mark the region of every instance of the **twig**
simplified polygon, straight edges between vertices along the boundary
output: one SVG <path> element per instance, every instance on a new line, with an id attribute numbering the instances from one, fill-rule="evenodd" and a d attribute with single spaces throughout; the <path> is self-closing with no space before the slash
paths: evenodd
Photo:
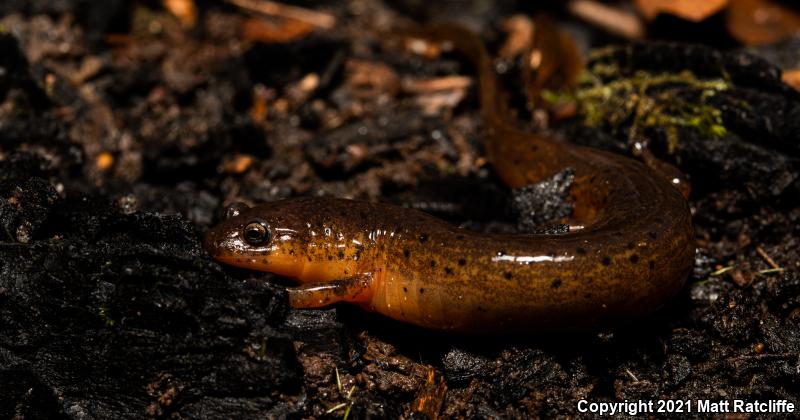
<path id="1" fill-rule="evenodd" d="M 726 272 L 734 269 L 736 267 L 732 266 L 728 266 L 719 269 L 715 271 L 710 274 L 712 276 L 718 276 Z"/>
<path id="2" fill-rule="evenodd" d="M 637 377 L 627 368 L 625 368 L 626 373 L 633 379 L 635 383 L 638 383 L 639 381 Z"/>
<path id="3" fill-rule="evenodd" d="M 768 265 L 774 269 L 779 269 L 781 268 L 766 252 L 761 246 L 757 246 L 756 251 L 760 257 L 762 257 Z"/>
<path id="4" fill-rule="evenodd" d="M 641 39 L 644 34 L 644 28 L 638 17 L 633 14 L 620 9 L 614 8 L 593 0 L 573 0 L 568 3 L 568 9 L 570 13 L 590 23 L 600 27 L 613 34 L 629 39 Z"/>
<path id="5" fill-rule="evenodd" d="M 424 93 L 434 91 L 443 91 L 468 88 L 472 83 L 472 78 L 467 76 L 445 76 L 436 78 L 408 81 L 403 83 L 403 90 L 409 93 Z"/>
<path id="6" fill-rule="evenodd" d="M 335 411 L 343 408 L 347 406 L 347 403 L 341 403 L 332 407 L 325 412 L 327 414 L 329 414 Z"/>
<path id="7" fill-rule="evenodd" d="M 766 275 L 784 272 L 784 268 L 771 268 L 773 269 L 768 269 L 759 271 L 754 274 L 761 276 Z"/>
<path id="8" fill-rule="evenodd" d="M 330 14 L 296 6 L 289 5 L 267 0 L 226 0 L 230 3 L 247 10 L 269 16 L 275 16 L 297 20 L 324 29 L 330 29 L 334 27 L 336 23 L 336 17 Z"/>

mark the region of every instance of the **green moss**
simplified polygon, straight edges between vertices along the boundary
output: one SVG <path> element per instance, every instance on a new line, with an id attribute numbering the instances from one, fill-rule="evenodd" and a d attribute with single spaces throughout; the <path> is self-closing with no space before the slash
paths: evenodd
<path id="1" fill-rule="evenodd" d="M 115 325 L 116 321 L 109 316 L 106 308 L 104 307 L 99 307 L 98 310 L 99 315 L 102 320 L 104 320 L 106 327 L 112 327 Z"/>
<path id="2" fill-rule="evenodd" d="M 666 132 L 670 153 L 678 146 L 679 128 L 688 128 L 697 130 L 700 136 L 707 138 L 722 138 L 726 133 L 721 111 L 711 103 L 711 99 L 720 92 L 729 88 L 729 83 L 720 78 L 700 79 L 688 71 L 677 73 L 654 73 L 640 70 L 630 75 L 623 75 L 616 63 L 600 60 L 612 53 L 607 49 L 594 52 L 590 58 L 595 63 L 583 74 L 572 99 L 577 103 L 579 115 L 587 125 L 607 129 L 614 132 L 621 128 L 629 128 L 628 135 L 632 141 L 648 128 L 659 128 Z M 562 103 L 570 99 L 553 92 L 543 92 L 543 99 L 550 104 Z"/>

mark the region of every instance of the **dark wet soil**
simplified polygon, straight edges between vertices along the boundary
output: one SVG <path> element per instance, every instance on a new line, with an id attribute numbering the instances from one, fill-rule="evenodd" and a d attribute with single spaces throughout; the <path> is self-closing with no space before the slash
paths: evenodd
<path id="1" fill-rule="evenodd" d="M 612 330 L 583 335 L 491 340 L 443 335 L 392 322 L 349 307 L 312 311 L 289 310 L 281 278 L 218 265 L 200 248 L 201 235 L 219 220 L 221 207 L 234 201 L 265 202 L 291 196 L 321 194 L 391 202 L 425 210 L 471 229 L 493 231 L 537 230 L 559 232 L 545 219 L 563 216 L 564 176 L 522 192 L 508 191 L 491 173 L 479 145 L 481 136 L 475 92 L 462 86 L 436 91 L 418 88 L 424 78 L 474 74 L 468 64 L 453 54 L 429 60 L 410 55 L 381 30 L 406 17 L 452 17 L 454 7 L 490 39 L 498 39 L 497 22 L 520 9 L 504 1 L 486 10 L 443 4 L 303 1 L 300 6 L 325 9 L 337 17 L 336 27 L 284 42 L 264 43 L 243 37 L 239 29 L 254 17 L 227 3 L 198 1 L 198 25 L 186 30 L 158 2 L 8 1 L 0 9 L 0 418 L 118 418 L 411 417 L 431 372 L 448 387 L 440 414 L 450 417 L 525 417 L 577 415 L 577 400 L 604 401 L 682 399 L 800 400 L 800 181 L 800 104 L 798 93 L 780 82 L 780 69 L 747 52 L 665 43 L 646 43 L 609 49 L 590 60 L 590 69 L 615 68 L 601 77 L 602 84 L 628 80 L 641 72 L 676 74 L 688 71 L 698 80 L 721 80 L 725 87 L 709 96 L 680 81 L 643 92 L 656 99 L 667 91 L 685 103 L 701 103 L 696 114 L 715 108 L 723 129 L 710 134 L 704 125 L 652 126 L 643 130 L 655 155 L 676 165 L 690 177 L 698 246 L 695 271 L 676 300 L 652 315 Z M 591 125 L 580 111 L 554 128 L 572 141 L 627 153 L 633 119 L 629 115 Z M 601 48 L 609 40 L 584 28 L 582 43 Z M 536 216 L 523 221 L 511 209 Z"/>

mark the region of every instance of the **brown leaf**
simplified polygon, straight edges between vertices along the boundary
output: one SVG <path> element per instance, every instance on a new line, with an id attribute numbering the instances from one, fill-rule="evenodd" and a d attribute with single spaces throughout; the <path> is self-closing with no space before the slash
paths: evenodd
<path id="1" fill-rule="evenodd" d="M 800 30 L 800 12 L 782 5 L 772 0 L 738 0 L 731 2 L 727 12 L 727 24 L 728 30 L 732 36 L 745 45 L 756 45 L 771 44 L 786 38 L 792 35 Z"/>
<path id="2" fill-rule="evenodd" d="M 661 13 L 670 14 L 692 22 L 699 22 L 722 10 L 729 2 L 729 0 L 637 0 L 634 2 L 646 19 L 651 20 Z"/>
<path id="3" fill-rule="evenodd" d="M 309 34 L 314 30 L 313 26 L 307 23 L 297 20 L 291 19 L 281 19 L 279 22 L 269 21 L 259 18 L 251 18 L 244 22 L 242 30 L 244 39 L 266 43 L 284 43 L 303 38 Z"/>
<path id="4" fill-rule="evenodd" d="M 796 90 L 800 91 L 800 69 L 794 69 L 788 70 L 783 72 L 782 77 L 783 82 L 794 88 Z"/>
<path id="5" fill-rule="evenodd" d="M 345 80 L 345 85 L 354 97 L 361 99 L 373 98 L 383 94 L 387 94 L 393 96 L 399 91 L 400 85 L 399 78 L 396 72 L 388 65 L 381 63 L 355 59 L 351 59 L 346 62 L 345 67 L 346 71 Z"/>
<path id="6" fill-rule="evenodd" d="M 162 0 L 163 6 L 172 14 L 177 18 L 184 27 L 189 28 L 193 27 L 196 23 L 197 19 L 197 11 L 194 0 Z"/>
<path id="7" fill-rule="evenodd" d="M 509 59 L 522 54 L 529 49 L 534 35 L 534 23 L 532 19 L 524 15 L 518 14 L 507 19 L 503 24 L 503 29 L 508 34 L 505 42 L 499 51 L 498 56 L 505 59 Z"/>

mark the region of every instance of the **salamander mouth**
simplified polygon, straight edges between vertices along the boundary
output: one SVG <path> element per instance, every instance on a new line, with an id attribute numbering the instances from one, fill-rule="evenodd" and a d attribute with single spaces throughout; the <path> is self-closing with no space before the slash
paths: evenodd
<path id="1" fill-rule="evenodd" d="M 221 263 L 239 267 L 265 271 L 268 260 L 265 255 L 244 250 L 238 240 L 223 236 L 222 237 L 211 232 L 204 238 L 203 247 L 210 256 L 215 260 Z"/>
<path id="2" fill-rule="evenodd" d="M 212 255 L 214 259 L 221 263 L 242 268 L 263 271 L 269 271 L 268 259 L 264 257 L 244 255 L 237 255 L 229 253 L 222 253 L 215 256 Z"/>

